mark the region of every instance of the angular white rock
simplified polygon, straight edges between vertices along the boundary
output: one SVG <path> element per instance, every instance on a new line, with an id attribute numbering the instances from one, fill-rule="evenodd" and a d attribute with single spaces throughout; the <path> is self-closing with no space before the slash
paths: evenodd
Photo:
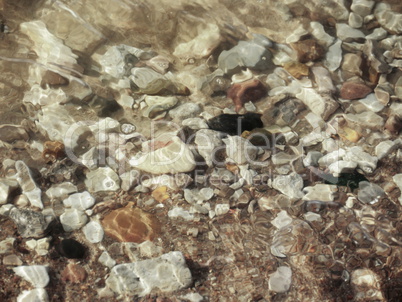
<path id="1" fill-rule="evenodd" d="M 313 186 L 304 187 L 303 191 L 305 194 L 303 198 L 303 200 L 312 200 L 327 201 L 329 202 L 334 200 L 334 196 L 337 191 L 337 186 L 335 185 L 321 184 L 317 184 Z"/>
<path id="2" fill-rule="evenodd" d="M 374 112 L 379 112 L 384 109 L 384 105 L 379 101 L 374 93 L 371 93 L 364 98 L 359 100 L 360 104 L 361 103 L 370 110 Z"/>
<path id="3" fill-rule="evenodd" d="M 79 210 L 85 210 L 91 207 L 95 204 L 95 199 L 89 192 L 85 191 L 83 192 L 70 195 L 69 197 L 63 200 L 63 203 L 65 207 L 70 207 Z"/>
<path id="4" fill-rule="evenodd" d="M 29 290 L 24 290 L 17 298 L 17 302 L 48 302 L 49 300 L 48 294 L 47 293 L 45 289 L 41 288 L 35 288 L 37 289 Z"/>
<path id="5" fill-rule="evenodd" d="M 346 42 L 353 41 L 359 39 L 365 39 L 365 36 L 363 32 L 357 29 L 353 28 L 346 24 L 341 23 L 337 23 L 336 26 L 337 33 L 337 37 L 341 40 Z"/>
<path id="6" fill-rule="evenodd" d="M 213 130 L 207 129 L 202 129 L 196 133 L 194 142 L 197 146 L 198 153 L 205 159 L 206 164 L 210 167 L 213 165 L 214 156 L 214 152 L 218 151 L 220 148 L 224 147 L 222 139 L 221 140 L 222 135 L 221 133 Z"/>
<path id="7" fill-rule="evenodd" d="M 82 211 L 75 209 L 66 209 L 64 213 L 60 216 L 60 221 L 62 225 L 64 230 L 67 232 L 71 232 L 75 230 L 79 229 L 85 225 L 87 223 L 88 219 L 87 215 Z"/>
<path id="8" fill-rule="evenodd" d="M 355 13 L 351 12 L 349 15 L 348 23 L 350 27 L 357 29 L 357 28 L 361 28 L 363 24 L 363 18 L 359 15 Z"/>
<path id="9" fill-rule="evenodd" d="M 377 166 L 378 158 L 373 156 L 372 156 L 366 152 L 363 151 L 361 147 L 357 146 L 351 148 L 346 151 L 346 154 L 343 159 L 347 161 L 353 161 L 357 163 L 359 168 L 363 170 L 366 173 L 373 173 Z"/>
<path id="10" fill-rule="evenodd" d="M 278 213 L 276 218 L 270 222 L 272 223 L 271 224 L 275 226 L 278 230 L 279 229 L 288 225 L 292 222 L 293 219 L 291 218 L 285 210 L 283 210 Z"/>
<path id="11" fill-rule="evenodd" d="M 188 221 L 189 221 L 194 219 L 194 215 L 192 214 L 180 207 L 176 207 L 171 210 L 168 211 L 168 217 L 173 218 L 178 218 L 180 217 Z"/>
<path id="12" fill-rule="evenodd" d="M 114 267 L 116 265 L 116 261 L 112 258 L 108 252 L 104 251 L 99 258 L 98 261 L 105 266 L 109 267 L 110 268 Z"/>
<path id="13" fill-rule="evenodd" d="M 398 148 L 400 148 L 402 145 L 402 140 L 400 139 L 398 139 L 393 141 L 389 140 L 383 141 L 378 144 L 375 148 L 375 154 L 378 158 L 380 160 L 382 159 Z"/>
<path id="14" fill-rule="evenodd" d="M 373 7 L 375 3 L 375 1 L 369 0 L 353 0 L 352 4 L 351 5 L 351 10 L 357 14 L 363 17 L 364 17 L 370 14 Z"/>
<path id="15" fill-rule="evenodd" d="M 311 68 L 312 71 L 314 75 L 314 77 L 318 87 L 318 92 L 323 93 L 333 92 L 337 90 L 336 89 L 332 81 L 329 71 L 325 68 L 321 66 L 316 66 Z"/>
<path id="16" fill-rule="evenodd" d="M 101 167 L 97 169 L 89 172 L 86 176 L 85 184 L 89 191 L 93 192 L 110 191 L 117 191 L 120 187 L 120 181 L 119 177 L 111 168 L 107 167 Z"/>
<path id="17" fill-rule="evenodd" d="M 336 178 L 337 177 L 342 173 L 349 173 L 354 171 L 357 167 L 357 163 L 356 162 L 340 160 L 335 162 L 334 162 L 328 166 L 328 168 L 329 172 L 333 174 Z"/>
<path id="18" fill-rule="evenodd" d="M 312 35 L 319 41 L 323 43 L 327 47 L 334 43 L 334 37 L 333 37 L 325 32 L 323 25 L 321 23 L 314 21 L 312 22 L 310 22 L 310 26 Z"/>
<path id="19" fill-rule="evenodd" d="M 20 160 L 15 163 L 15 165 L 17 172 L 17 180 L 20 185 L 23 192 L 28 198 L 32 206 L 39 207 L 37 208 L 43 209 L 43 204 L 41 198 L 41 189 L 38 187 L 33 179 L 31 172 L 29 168 L 23 161 Z"/>
<path id="20" fill-rule="evenodd" d="M 283 293 L 288 291 L 290 287 L 292 280 L 292 269 L 286 266 L 281 266 L 279 267 L 278 267 L 277 271 L 272 274 L 269 279 L 269 289 L 275 292 L 279 293 Z"/>
<path id="21" fill-rule="evenodd" d="M 0 242 L 0 255 L 3 254 L 8 254 L 12 252 L 14 248 L 14 243 L 16 239 L 14 238 L 7 238 L 1 241 Z"/>
<path id="22" fill-rule="evenodd" d="M 389 5 L 385 3 L 378 3 L 374 11 L 377 20 L 383 28 L 395 34 L 401 34 L 402 32 L 402 15 L 401 13 L 393 12 L 391 9 L 390 5 Z"/>
<path id="23" fill-rule="evenodd" d="M 339 107 L 339 104 L 328 95 L 322 96 L 316 92 L 314 88 L 303 88 L 299 93 L 295 94 L 297 98 L 303 101 L 304 104 L 315 114 L 321 117 L 326 121 L 330 115 Z"/>
<path id="24" fill-rule="evenodd" d="M 188 128 L 196 130 L 203 129 L 207 129 L 209 128 L 205 120 L 201 118 L 189 118 L 182 121 L 182 125 L 185 126 L 190 127 Z"/>
<path id="25" fill-rule="evenodd" d="M 303 181 L 302 177 L 298 174 L 294 172 L 292 174 L 288 175 L 285 176 L 281 175 L 277 177 L 273 180 L 272 187 L 277 190 L 284 194 L 293 199 L 293 198 L 298 199 L 303 197 L 302 189 L 303 187 Z"/>
<path id="26" fill-rule="evenodd" d="M 46 287 L 49 282 L 48 268 L 46 266 L 40 265 L 32 265 L 30 266 L 20 266 L 13 268 L 13 271 L 19 276 L 30 283 L 36 288 L 42 288 Z"/>
<path id="27" fill-rule="evenodd" d="M 215 214 L 218 216 L 223 215 L 229 212 L 230 208 L 229 204 L 217 204 L 215 207 Z"/>
<path id="28" fill-rule="evenodd" d="M 161 292 L 170 292 L 188 287 L 192 281 L 191 271 L 187 268 L 184 256 L 181 252 L 173 251 L 156 258 L 132 263 L 121 264 L 117 265 L 111 270 L 110 275 L 106 280 L 106 286 L 119 295 L 136 296 L 142 297 L 148 294 L 154 289 L 158 288 Z"/>
<path id="29" fill-rule="evenodd" d="M 96 221 L 91 221 L 85 225 L 82 230 L 87 240 L 92 243 L 98 243 L 102 241 L 104 235 L 104 231 L 101 225 L 101 224 Z"/>
<path id="30" fill-rule="evenodd" d="M 316 151 L 309 151 L 306 156 L 303 160 L 303 164 L 305 167 L 314 166 L 318 166 L 318 163 L 319 159 L 324 155 L 320 152 Z"/>
<path id="31" fill-rule="evenodd" d="M 328 70 L 332 72 L 339 68 L 340 65 L 342 61 L 342 47 L 341 49 L 342 44 L 342 40 L 338 39 L 337 39 L 334 44 L 332 44 L 329 48 L 325 58 L 324 65 Z"/>
<path id="32" fill-rule="evenodd" d="M 239 136 L 228 136 L 228 138 L 222 140 L 226 145 L 226 151 L 228 159 L 239 165 L 240 165 L 252 162 L 256 159 L 259 149 L 253 145 L 246 139 Z"/>
<path id="33" fill-rule="evenodd" d="M 46 195 L 51 199 L 60 198 L 70 194 L 73 193 L 77 192 L 77 187 L 73 184 L 70 182 L 65 182 L 60 184 L 54 185 L 46 191 Z"/>
<path id="34" fill-rule="evenodd" d="M 175 136 L 172 139 L 170 144 L 154 151 L 143 153 L 131 158 L 129 162 L 131 166 L 149 173 L 158 174 L 188 172 L 193 170 L 196 165 L 193 153 L 187 145 L 181 141 L 179 137 Z"/>
<path id="35" fill-rule="evenodd" d="M 340 148 L 336 150 L 329 153 L 328 153 L 319 159 L 318 162 L 320 166 L 328 166 L 337 161 L 341 159 L 345 156 L 346 152 L 344 149 Z"/>
<path id="36" fill-rule="evenodd" d="M 171 85 L 171 81 L 167 79 L 164 75 L 158 73 L 152 69 L 143 67 L 136 67 L 131 70 L 132 75 L 128 78 L 137 86 L 140 93 L 149 94 L 155 94 L 159 92 L 163 89 Z"/>

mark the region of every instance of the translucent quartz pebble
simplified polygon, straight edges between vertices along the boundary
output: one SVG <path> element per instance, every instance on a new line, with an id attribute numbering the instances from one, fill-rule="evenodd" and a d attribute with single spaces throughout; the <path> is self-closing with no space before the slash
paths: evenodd
<path id="1" fill-rule="evenodd" d="M 215 212 L 217 216 L 220 216 L 225 214 L 229 212 L 230 208 L 230 205 L 228 204 L 217 204 L 215 207 Z"/>
<path id="2" fill-rule="evenodd" d="M 174 50 L 173 55 L 182 59 L 187 59 L 191 58 L 200 59 L 209 56 L 214 49 L 218 46 L 221 41 L 221 37 L 219 28 L 216 24 L 208 23 L 204 29 L 198 29 L 198 34 L 195 38 L 188 42 L 179 44 Z"/>
<path id="3" fill-rule="evenodd" d="M 120 180 L 118 176 L 111 168 L 107 167 L 101 167 L 97 169 L 89 172 L 86 176 L 85 184 L 89 191 L 93 192 L 110 191 L 117 191 L 120 187 Z"/>
<path id="4" fill-rule="evenodd" d="M 292 269 L 286 266 L 281 266 L 279 267 L 278 267 L 277 271 L 272 274 L 269 279 L 269 289 L 275 292 L 279 293 L 283 293 L 288 291 L 290 287 L 292 279 Z"/>
<path id="5" fill-rule="evenodd" d="M 156 94 L 165 88 L 172 84 L 166 77 L 161 74 L 156 72 L 150 68 L 136 67 L 131 70 L 132 76 L 131 74 L 130 79 L 135 86 L 133 90 L 139 93 L 150 94 Z"/>
<path id="6" fill-rule="evenodd" d="M 70 182 L 65 182 L 60 184 L 54 185 L 46 191 L 46 194 L 50 199 L 61 198 L 72 193 L 78 192 L 77 191 L 77 187 Z"/>
<path id="7" fill-rule="evenodd" d="M 330 92 L 334 92 L 336 89 L 333 83 L 330 75 L 327 69 L 323 67 L 319 66 L 316 66 L 312 68 L 311 69 L 314 75 L 314 77 L 318 87 L 318 91 L 321 93 Z"/>
<path id="8" fill-rule="evenodd" d="M 38 289 L 28 290 L 24 290 L 17 298 L 17 302 L 48 302 L 49 300 L 48 294 L 47 293 L 45 289 L 41 288 L 36 288 Z"/>
<path id="9" fill-rule="evenodd" d="M 145 102 L 147 106 L 143 111 L 143 115 L 144 117 L 148 117 L 151 119 L 155 119 L 160 118 L 165 116 L 167 111 L 175 106 L 178 102 L 178 101 L 177 97 L 171 96 L 173 97 L 151 96 L 146 96 L 145 98 Z"/>
<path id="10" fill-rule="evenodd" d="M 229 160 L 235 163 L 240 165 L 252 162 L 256 159 L 258 152 L 258 148 L 251 144 L 248 140 L 238 136 L 228 136 L 228 138 L 222 140 L 226 145 L 226 152 Z"/>
<path id="11" fill-rule="evenodd" d="M 310 22 L 311 32 L 312 34 L 315 38 L 326 46 L 328 47 L 329 46 L 334 43 L 334 37 L 333 37 L 325 32 L 323 25 L 321 23 L 314 21 L 312 22 Z"/>
<path id="12" fill-rule="evenodd" d="M 333 201 L 334 199 L 334 195 L 335 195 L 337 191 L 337 186 L 335 185 L 321 184 L 317 184 L 313 186 L 304 187 L 303 191 L 305 195 L 302 200 L 310 200 L 329 201 Z"/>
<path id="13" fill-rule="evenodd" d="M 368 181 L 361 181 L 359 184 L 358 199 L 362 202 L 368 204 L 374 204 L 378 202 L 381 197 L 385 194 L 383 189 L 379 186 L 375 184 L 367 182 Z"/>
<path id="14" fill-rule="evenodd" d="M 272 225 L 273 225 L 278 229 L 279 229 L 288 225 L 292 222 L 292 219 L 285 210 L 281 210 L 283 211 L 280 211 L 275 219 L 271 221 Z"/>
<path id="15" fill-rule="evenodd" d="M 394 34 L 401 34 L 402 32 L 402 14 L 395 12 L 392 11 L 390 6 L 388 4 L 384 3 L 379 3 L 376 7 L 374 11 L 377 20 L 383 28 L 384 28 L 388 31 Z"/>
<path id="16" fill-rule="evenodd" d="M 186 264 L 185 258 L 181 252 L 173 251 L 156 258 L 131 263 L 121 264 L 114 266 L 110 273 L 110 275 L 106 280 L 107 287 L 117 294 L 122 295 L 142 297 L 150 293 L 153 289 L 157 289 L 163 292 L 171 292 L 188 287 L 192 281 L 191 273 Z"/>
<path id="17" fill-rule="evenodd" d="M 302 177 L 294 172 L 289 175 L 281 175 L 277 177 L 273 180 L 272 187 L 277 190 L 291 198 L 293 198 L 297 199 L 302 197 L 303 195 L 302 191 L 301 191 L 303 187 L 303 181 Z"/>
<path id="18" fill-rule="evenodd" d="M 64 213 L 60 216 L 60 221 L 63 227 L 63 228 L 66 232 L 70 232 L 79 229 L 87 223 L 88 219 L 87 215 L 82 211 L 75 209 L 66 209 Z"/>
<path id="19" fill-rule="evenodd" d="M 85 210 L 92 207 L 95 203 L 95 199 L 89 192 L 85 191 L 83 192 L 70 195 L 68 198 L 63 200 L 63 204 L 67 207 L 75 208 L 76 209 L 81 210 Z"/>
<path id="20" fill-rule="evenodd" d="M 379 160 L 380 160 L 385 157 L 398 148 L 400 148 L 402 145 L 402 140 L 400 139 L 398 139 L 393 141 L 389 140 L 383 141 L 378 144 L 375 148 L 375 153 Z"/>
<path id="21" fill-rule="evenodd" d="M 41 190 L 36 184 L 32 177 L 31 172 L 27 165 L 22 161 L 20 160 L 15 163 L 15 165 L 17 172 L 17 180 L 20 185 L 23 192 L 28 198 L 32 206 L 39 207 L 37 208 L 43 209 L 43 206 L 41 198 Z"/>
<path id="22" fill-rule="evenodd" d="M 104 234 L 104 232 L 102 227 L 99 222 L 93 221 L 88 222 L 83 228 L 83 232 L 87 240 L 92 243 L 98 243 L 102 241 Z"/>
<path id="23" fill-rule="evenodd" d="M 305 105 L 308 106 L 311 111 L 322 118 L 322 119 L 327 120 L 332 113 L 339 107 L 338 103 L 328 95 L 322 96 L 316 92 L 314 88 L 303 88 L 300 92 L 296 94 L 296 97 L 301 100 L 302 100 Z"/>
<path id="24" fill-rule="evenodd" d="M 154 151 L 141 153 L 130 159 L 130 165 L 138 169 L 154 174 L 175 173 L 192 171 L 196 165 L 193 153 L 187 145 L 181 141 L 179 137 L 174 136 L 168 145 Z"/>
<path id="25" fill-rule="evenodd" d="M 363 32 L 357 29 L 353 28 L 346 24 L 341 23 L 337 23 L 336 25 L 337 35 L 338 38 L 343 41 L 349 42 L 365 38 L 365 36 Z"/>
<path id="26" fill-rule="evenodd" d="M 13 268 L 13 271 L 19 276 L 30 283 L 36 288 L 42 288 L 46 287 L 49 282 L 49 276 L 47 271 L 47 267 L 42 265 L 34 265 L 30 266 L 20 266 Z"/>
<path id="27" fill-rule="evenodd" d="M 303 164 L 305 167 L 314 166 L 318 166 L 318 160 L 324 155 L 320 152 L 316 151 L 309 151 L 306 156 L 303 160 Z"/>
<path id="28" fill-rule="evenodd" d="M 351 274 L 350 281 L 355 294 L 353 301 L 385 301 L 384 296 L 381 290 L 380 281 L 380 277 L 375 273 L 369 269 L 363 268 L 354 270 Z"/>
<path id="29" fill-rule="evenodd" d="M 352 161 L 348 161 L 340 160 L 333 163 L 331 163 L 328 167 L 329 172 L 335 176 L 336 177 L 337 177 L 342 173 L 350 173 L 354 171 L 357 167 L 357 163 Z"/>

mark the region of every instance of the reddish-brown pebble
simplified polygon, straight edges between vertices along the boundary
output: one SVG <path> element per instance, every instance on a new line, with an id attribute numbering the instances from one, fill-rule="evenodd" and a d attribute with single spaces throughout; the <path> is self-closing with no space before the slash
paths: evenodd
<path id="1" fill-rule="evenodd" d="M 366 85 L 361 83 L 351 82 L 344 82 L 340 90 L 340 97 L 344 99 L 351 100 L 360 99 L 365 97 L 370 93 L 372 92 L 372 89 Z"/>
<path id="2" fill-rule="evenodd" d="M 77 264 L 71 263 L 69 263 L 66 267 L 61 273 L 61 277 L 63 281 L 68 281 L 74 283 L 79 283 L 85 280 L 87 273 L 85 269 L 81 266 Z"/>
<path id="3" fill-rule="evenodd" d="M 227 96 L 232 99 L 235 105 L 236 113 L 243 107 L 244 103 L 249 102 L 249 101 L 253 102 L 258 100 L 266 95 L 267 91 L 266 87 L 257 79 L 253 79 L 239 83 L 237 83 L 230 87 L 227 92 Z"/>
<path id="4" fill-rule="evenodd" d="M 298 41 L 298 42 L 292 44 L 292 48 L 297 52 L 298 59 L 300 63 L 306 63 L 310 61 L 315 61 L 319 60 L 324 56 L 325 52 L 325 51 L 324 47 L 319 44 L 315 40 L 311 39 L 307 39 L 307 40 Z"/>

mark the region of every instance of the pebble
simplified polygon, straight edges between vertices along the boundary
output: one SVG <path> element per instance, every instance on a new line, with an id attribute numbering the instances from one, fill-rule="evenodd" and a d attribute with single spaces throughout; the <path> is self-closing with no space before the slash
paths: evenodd
<path id="1" fill-rule="evenodd" d="M 189 118 L 182 121 L 182 125 L 185 126 L 189 127 L 191 129 L 196 130 L 203 129 L 207 129 L 208 127 L 208 125 L 204 119 L 200 118 Z"/>
<path id="2" fill-rule="evenodd" d="M 8 143 L 13 143 L 16 141 L 20 140 L 27 141 L 29 137 L 28 133 L 27 132 L 23 127 L 15 125 L 3 124 L 4 125 L 0 125 L 0 141 Z"/>
<path id="3" fill-rule="evenodd" d="M 226 153 L 229 160 L 239 165 L 253 162 L 256 158 L 258 153 L 258 148 L 251 144 L 248 140 L 238 136 L 230 136 L 222 141 L 226 144 Z"/>
<path id="4" fill-rule="evenodd" d="M 353 0 L 351 6 L 351 10 L 357 14 L 363 17 L 364 17 L 370 14 L 374 5 L 375 5 L 375 1 L 369 0 Z"/>
<path id="5" fill-rule="evenodd" d="M 380 283 L 380 279 L 378 275 L 369 269 L 365 268 L 361 268 L 355 270 L 351 272 L 350 278 L 350 282 L 355 293 L 354 300 L 357 301 L 384 301 L 384 296 L 381 290 Z"/>
<path id="6" fill-rule="evenodd" d="M 346 151 L 345 157 L 344 155 L 344 160 L 357 162 L 359 168 L 363 170 L 364 173 L 373 173 L 377 166 L 378 158 L 372 156 L 366 152 L 363 151 L 361 147 L 357 146 L 350 148 Z"/>
<path id="7" fill-rule="evenodd" d="M 303 165 L 306 167 L 312 166 L 316 167 L 318 166 L 318 162 L 319 160 L 323 155 L 321 152 L 317 151 L 309 151 L 303 160 Z"/>
<path id="8" fill-rule="evenodd" d="M 277 293 L 284 293 L 288 291 L 291 285 L 292 279 L 292 271 L 290 267 L 286 266 L 279 266 L 277 270 L 270 276 L 269 281 L 269 289 Z"/>
<path id="9" fill-rule="evenodd" d="M 340 160 L 330 164 L 328 167 L 329 172 L 335 176 L 336 177 L 343 173 L 352 173 L 357 167 L 357 163 L 352 161 L 348 161 Z"/>
<path id="10" fill-rule="evenodd" d="M 392 134 L 394 135 L 398 135 L 402 129 L 402 117 L 401 117 L 397 115 L 393 114 L 389 116 L 389 117 L 386 121 L 384 127 L 387 130 Z"/>
<path id="11" fill-rule="evenodd" d="M 292 219 L 284 209 L 277 214 L 276 218 L 271 221 L 271 224 L 277 228 L 278 229 L 279 229 L 288 225 L 292 222 L 293 219 Z"/>
<path id="12" fill-rule="evenodd" d="M 316 40 L 311 39 L 307 39 L 291 44 L 292 48 L 297 52 L 297 56 L 300 63 L 306 63 L 312 61 L 317 61 L 322 59 L 325 53 L 325 51 L 324 47 L 319 44 Z"/>
<path id="13" fill-rule="evenodd" d="M 341 40 L 345 42 L 360 41 L 365 39 L 365 36 L 363 32 L 357 29 L 353 28 L 346 24 L 341 23 L 337 23 L 336 25 L 337 37 Z"/>
<path id="14" fill-rule="evenodd" d="M 87 240 L 92 243 L 98 243 L 102 241 L 104 234 L 104 232 L 102 226 L 96 221 L 91 221 L 85 225 L 82 230 Z"/>
<path id="15" fill-rule="evenodd" d="M 99 258 L 98 261 L 105 266 L 111 269 L 112 268 L 116 265 L 116 261 L 112 258 L 108 252 L 104 251 Z"/>
<path id="16" fill-rule="evenodd" d="M 215 211 L 214 209 L 216 215 L 219 216 L 223 215 L 229 212 L 230 208 L 230 205 L 228 204 L 216 204 L 215 209 Z"/>
<path id="17" fill-rule="evenodd" d="M 101 222 L 104 230 L 105 234 L 121 242 L 133 242 L 140 243 L 147 240 L 151 241 L 156 237 L 160 230 L 160 222 L 152 215 L 139 209 L 134 207 L 133 203 L 128 203 L 125 207 L 114 210 L 105 216 Z"/>
<path id="18" fill-rule="evenodd" d="M 33 265 L 29 266 L 20 266 L 13 268 L 13 271 L 19 276 L 30 283 L 30 284 L 36 288 L 43 288 L 47 286 L 49 282 L 48 268 L 46 266 L 40 265 Z"/>
<path id="19" fill-rule="evenodd" d="M 7 238 L 1 241 L 0 242 L 0 255 L 3 254 L 7 254 L 13 252 L 14 248 L 15 238 Z"/>
<path id="20" fill-rule="evenodd" d="M 82 244 L 76 240 L 72 239 L 63 239 L 56 247 L 56 249 L 59 253 L 60 255 L 70 259 L 83 259 L 86 253 L 86 247 Z"/>
<path id="21" fill-rule="evenodd" d="M 60 221 L 62 225 L 64 230 L 67 232 L 71 232 L 75 230 L 79 229 L 85 225 L 88 221 L 88 216 L 83 212 L 85 211 L 78 210 L 73 208 L 73 209 L 66 208 L 64 213 L 60 216 Z"/>
<path id="22" fill-rule="evenodd" d="M 257 128 L 262 128 L 263 124 L 261 120 L 261 115 L 256 113 L 247 113 L 243 115 L 237 114 L 222 114 L 213 118 L 208 121 L 209 128 L 216 131 L 220 131 L 226 133 L 230 135 L 240 135 L 244 131 L 250 131 Z"/>
<path id="23" fill-rule="evenodd" d="M 18 182 L 14 180 L 8 179 L 0 179 L 0 205 L 6 204 L 8 201 L 9 197 L 12 192 L 18 188 Z"/>
<path id="24" fill-rule="evenodd" d="M 83 192 L 70 195 L 69 197 L 63 200 L 63 203 L 65 207 L 71 207 L 71 208 L 83 211 L 92 207 L 95 203 L 95 199 L 89 192 L 85 191 Z"/>
<path id="25" fill-rule="evenodd" d="M 328 47 L 333 44 L 334 41 L 334 37 L 325 32 L 324 27 L 322 24 L 316 21 L 312 21 L 311 23 L 310 21 L 310 26 L 312 35 L 319 41 L 324 44 L 324 46 Z"/>
<path id="26" fill-rule="evenodd" d="M 342 50 L 341 45 L 342 47 L 342 41 L 338 38 L 329 48 L 327 53 L 326 54 L 324 64 L 327 69 L 332 72 L 333 72 L 338 69 L 342 61 Z"/>
<path id="27" fill-rule="evenodd" d="M 83 282 L 86 278 L 87 277 L 87 273 L 86 271 L 81 265 L 73 263 L 69 263 L 61 273 L 61 278 L 64 282 L 68 281 L 72 283 L 79 283 Z"/>
<path id="28" fill-rule="evenodd" d="M 257 79 L 252 79 L 240 83 L 236 83 L 228 89 L 227 93 L 227 97 L 233 100 L 235 107 L 236 113 L 242 108 L 244 104 L 250 101 L 253 102 L 257 101 L 267 95 L 267 89 L 262 83 L 262 82 Z"/>
<path id="29" fill-rule="evenodd" d="M 317 200 L 321 201 L 330 202 L 334 201 L 335 195 L 337 192 L 337 186 L 335 185 L 321 184 L 315 184 L 314 186 L 310 186 L 303 188 L 303 193 L 305 193 L 304 197 L 303 195 L 303 200 Z"/>
<path id="30" fill-rule="evenodd" d="M 222 135 L 221 133 L 213 130 L 207 129 L 202 129 L 196 132 L 194 142 L 197 146 L 197 150 L 199 154 L 203 157 L 206 163 L 210 167 L 216 163 L 216 159 L 214 155 L 219 149 L 220 146 L 223 146 Z"/>
<path id="31" fill-rule="evenodd" d="M 367 181 L 362 181 L 359 183 L 358 200 L 366 204 L 374 204 L 378 202 L 380 198 L 384 196 L 385 194 L 384 190 L 379 186 L 375 184 L 371 183 Z"/>
<path id="32" fill-rule="evenodd" d="M 169 115 L 173 120 L 174 122 L 179 123 L 184 120 L 188 118 L 191 118 L 196 117 L 201 113 L 203 109 L 201 105 L 196 103 L 184 103 L 174 108 L 169 110 Z"/>
<path id="33" fill-rule="evenodd" d="M 92 192 L 115 191 L 120 190 L 120 180 L 118 175 L 111 168 L 107 167 L 101 167 L 94 170 L 90 171 L 86 176 L 85 184 L 88 190 Z"/>
<path id="34" fill-rule="evenodd" d="M 45 289 L 41 288 L 36 288 L 38 289 L 28 290 L 24 290 L 17 298 L 17 302 L 48 302 L 49 300 L 48 294 L 47 293 Z"/>
<path id="35" fill-rule="evenodd" d="M 150 95 L 145 97 L 145 102 L 147 106 L 143 110 L 142 116 L 155 120 L 162 118 L 166 115 L 168 110 L 174 107 L 178 102 L 178 98 L 174 96 L 169 97 L 155 96 Z"/>
<path id="36" fill-rule="evenodd" d="M 359 100 L 359 102 L 363 104 L 366 108 L 374 112 L 379 112 L 383 110 L 385 106 L 379 101 L 374 93 L 371 93 L 366 96 L 366 97 Z"/>
<path id="37" fill-rule="evenodd" d="M 273 180 L 272 187 L 292 199 L 298 199 L 303 197 L 302 189 L 303 187 L 303 180 L 300 175 L 294 172 L 289 175 L 284 176 L 282 175 L 278 176 Z"/>
<path id="38" fill-rule="evenodd" d="M 364 84 L 355 82 L 344 82 L 340 90 L 340 97 L 344 99 L 350 100 L 361 99 L 365 97 L 371 93 L 372 89 Z"/>
<path id="39" fill-rule="evenodd" d="M 12 254 L 10 255 L 8 255 L 3 258 L 3 265 L 14 266 L 19 266 L 23 264 L 22 260 L 16 255 Z"/>
<path id="40" fill-rule="evenodd" d="M 66 197 L 68 195 L 77 192 L 77 187 L 73 184 L 70 182 L 65 182 L 60 184 L 54 185 L 46 191 L 46 195 L 51 199 L 54 199 Z"/>
<path id="41" fill-rule="evenodd" d="M 118 295 L 126 295 L 130 297 L 134 296 L 142 297 L 150 293 L 153 289 L 157 288 L 162 292 L 171 292 L 188 287 L 192 282 L 191 272 L 187 267 L 185 259 L 182 253 L 177 251 L 173 251 L 156 258 L 130 263 L 119 264 L 112 268 L 109 276 L 106 280 L 106 286 Z"/>
<path id="42" fill-rule="evenodd" d="M 28 166 L 22 161 L 18 160 L 15 164 L 16 172 L 17 170 L 16 178 L 21 187 L 22 191 L 28 198 L 32 206 L 37 207 L 40 209 L 43 209 L 43 205 L 41 197 L 41 191 L 33 179 L 32 174 Z"/>
<path id="43" fill-rule="evenodd" d="M 375 8 L 374 13 L 375 17 L 382 27 L 392 34 L 402 34 L 402 14 L 397 12 L 392 11 L 390 6 L 388 4 L 384 3 L 378 3 Z"/>
<path id="44" fill-rule="evenodd" d="M 36 238 L 41 238 L 47 233 L 47 229 L 50 223 L 54 217 L 52 216 L 46 216 L 40 212 L 36 212 L 29 210 L 23 210 L 25 209 L 20 210 L 14 207 L 10 211 L 9 215 L 16 225 L 19 233 L 23 238 L 27 238 L 31 237 Z"/>
<path id="45" fill-rule="evenodd" d="M 402 146 L 402 140 L 400 139 L 399 139 L 392 141 L 390 140 L 386 140 L 379 143 L 375 148 L 375 154 L 379 160 L 383 159 L 384 158 L 394 151 Z"/>
<path id="46" fill-rule="evenodd" d="M 173 218 L 182 218 L 185 220 L 189 221 L 194 220 L 194 215 L 190 213 L 191 212 L 185 210 L 181 207 L 176 207 L 171 210 L 168 211 L 168 217 Z"/>
<path id="47" fill-rule="evenodd" d="M 349 14 L 349 16 L 348 23 L 351 28 L 356 28 L 354 29 L 361 28 L 363 24 L 363 20 L 362 16 L 361 16 L 353 12 Z"/>

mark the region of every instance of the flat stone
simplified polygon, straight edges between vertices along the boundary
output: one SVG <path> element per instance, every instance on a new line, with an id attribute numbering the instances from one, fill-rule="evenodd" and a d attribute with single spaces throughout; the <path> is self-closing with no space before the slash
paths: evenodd
<path id="1" fill-rule="evenodd" d="M 185 288 L 191 284 L 192 280 L 191 272 L 187 267 L 183 253 L 174 251 L 160 256 L 161 257 L 136 262 L 116 265 L 111 271 L 109 276 L 106 280 L 107 287 L 117 294 L 138 297 L 142 297 L 150 293 L 156 288 L 163 292 L 170 292 Z"/>
<path id="2" fill-rule="evenodd" d="M 147 240 L 153 241 L 161 229 L 160 223 L 154 216 L 139 209 L 134 207 L 133 203 L 128 203 L 126 207 L 115 210 L 105 216 L 102 221 L 104 232 L 109 236 L 121 242 L 133 242 L 140 243 Z"/>
<path id="3" fill-rule="evenodd" d="M 47 293 L 45 289 L 41 288 L 35 288 L 37 289 L 29 290 L 24 290 L 17 298 L 17 302 L 33 302 L 31 301 L 40 302 L 48 302 L 49 300 L 49 298 Z"/>
<path id="4" fill-rule="evenodd" d="M 84 226 L 87 222 L 88 221 L 88 217 L 85 213 L 84 211 L 76 209 L 69 209 L 67 208 L 64 213 L 60 216 L 60 221 L 62 225 L 64 230 L 67 232 L 71 232 L 75 230 L 79 229 Z"/>
<path id="5" fill-rule="evenodd" d="M 340 92 L 340 94 L 341 98 L 349 100 L 361 99 L 365 97 L 372 92 L 372 89 L 364 84 L 355 82 L 344 82 L 342 86 Z"/>
<path id="6" fill-rule="evenodd" d="M 30 283 L 33 286 L 37 288 L 42 288 L 46 287 L 49 282 L 48 268 L 46 266 L 40 265 L 33 265 L 29 266 L 20 266 L 13 268 L 13 271 L 19 276 Z"/>
<path id="7" fill-rule="evenodd" d="M 336 185 L 318 184 L 316 184 L 316 185 L 303 188 L 303 192 L 306 194 L 303 196 L 303 200 L 316 200 L 329 202 L 334 201 L 334 199 L 335 195 L 338 190 Z"/>
<path id="8" fill-rule="evenodd" d="M 337 35 L 338 38 L 343 41 L 348 42 L 363 40 L 365 39 L 365 36 L 363 32 L 357 29 L 353 28 L 346 24 L 341 23 L 337 23 L 336 25 Z"/>
<path id="9" fill-rule="evenodd" d="M 270 276 L 269 281 L 269 289 L 277 293 L 284 293 L 288 291 L 291 285 L 292 279 L 292 271 L 290 267 L 285 266 L 281 266 Z"/>
<path id="10" fill-rule="evenodd" d="M 3 265 L 14 266 L 19 266 L 23 264 L 22 260 L 16 255 L 15 254 L 11 254 L 3 257 Z"/>
<path id="11" fill-rule="evenodd" d="M 61 273 L 61 279 L 66 282 L 67 281 L 73 283 L 79 283 L 83 282 L 86 278 L 87 277 L 87 273 L 86 271 L 81 265 L 73 263 L 69 263 Z"/>
<path id="12" fill-rule="evenodd" d="M 342 40 L 338 39 L 329 47 L 329 48 L 325 58 L 324 64 L 327 69 L 332 72 L 339 68 L 340 65 L 342 61 L 342 47 L 341 49 L 342 44 Z"/>

